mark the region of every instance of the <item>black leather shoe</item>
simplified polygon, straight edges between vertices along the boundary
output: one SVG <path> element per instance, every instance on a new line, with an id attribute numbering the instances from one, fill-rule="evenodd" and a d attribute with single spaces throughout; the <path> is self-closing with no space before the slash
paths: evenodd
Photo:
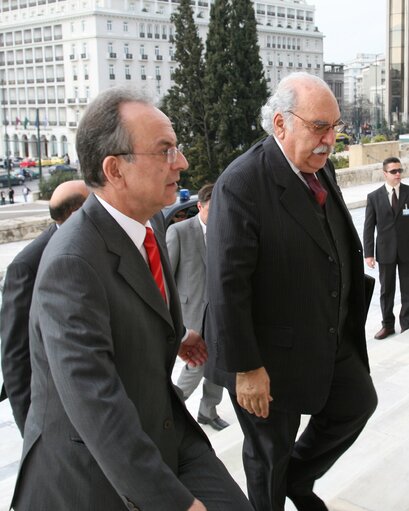
<path id="1" fill-rule="evenodd" d="M 329 511 L 324 502 L 315 494 L 312 492 L 304 495 L 288 494 L 289 499 L 293 502 L 298 511 Z"/>
<path id="2" fill-rule="evenodd" d="M 395 333 L 395 329 L 393 328 L 383 327 L 382 329 L 375 334 L 374 338 L 378 340 L 382 340 Z"/>
<path id="3" fill-rule="evenodd" d="M 229 424 L 218 416 L 216 418 L 212 419 L 211 419 L 200 414 L 199 413 L 197 420 L 199 424 L 209 425 L 210 426 L 214 429 L 218 431 L 220 431 L 224 429 L 229 426 Z"/>

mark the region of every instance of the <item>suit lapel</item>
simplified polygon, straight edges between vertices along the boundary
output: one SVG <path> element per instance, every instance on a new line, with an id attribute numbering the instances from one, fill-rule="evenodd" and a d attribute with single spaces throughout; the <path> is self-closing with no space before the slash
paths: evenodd
<path id="1" fill-rule="evenodd" d="M 133 290 L 141 298 L 166 321 L 174 328 L 173 322 L 169 311 L 152 276 L 148 266 L 137 248 L 125 232 L 113 218 L 98 201 L 93 194 L 87 200 L 83 207 L 104 240 L 108 250 L 119 258 L 117 269 L 118 273 L 122 276 Z M 160 248 L 162 257 L 162 246 Z"/>
<path id="2" fill-rule="evenodd" d="M 303 228 L 320 247 L 329 255 L 333 255 L 329 241 L 321 223 L 317 218 L 317 214 L 313 202 L 309 200 L 306 194 L 308 190 L 297 175 L 292 170 L 282 152 L 272 137 L 268 137 L 264 143 L 266 155 L 271 177 L 282 190 L 280 200 L 283 206 L 287 211 Z"/>

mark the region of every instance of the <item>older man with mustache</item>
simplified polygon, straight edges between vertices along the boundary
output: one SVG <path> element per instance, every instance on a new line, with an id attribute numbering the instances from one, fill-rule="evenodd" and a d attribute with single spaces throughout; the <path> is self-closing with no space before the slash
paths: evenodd
<path id="1" fill-rule="evenodd" d="M 234 161 L 220 177 L 213 192 L 207 230 L 207 267 L 209 304 L 207 313 L 205 337 L 209 349 L 208 378 L 228 388 L 244 434 L 243 457 L 250 500 L 256 511 L 283 511 L 287 495 L 300 511 L 324 511 L 328 508 L 313 491 L 314 484 L 356 440 L 377 405 L 377 396 L 370 377 L 364 327 L 369 295 L 365 296 L 362 247 L 336 182 L 334 168 L 328 158 L 335 141 L 335 133 L 343 126 L 337 102 L 329 87 L 320 78 L 304 73 L 295 73 L 282 80 L 275 93 L 262 109 L 262 124 L 269 136 Z M 311 415 L 308 425 L 296 442 L 301 414 Z"/>

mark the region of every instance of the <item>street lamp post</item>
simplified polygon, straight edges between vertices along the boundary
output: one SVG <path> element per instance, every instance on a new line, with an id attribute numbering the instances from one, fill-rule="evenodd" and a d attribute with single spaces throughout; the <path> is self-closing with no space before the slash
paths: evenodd
<path id="1" fill-rule="evenodd" d="M 11 162 L 9 144 L 9 139 L 7 129 L 8 122 L 7 117 L 6 103 L 5 94 L 4 79 L 1 80 L 2 100 L 2 111 L 4 130 L 5 159 L 4 161 L 6 164 L 8 179 L 8 183 L 9 189 L 11 186 L 11 176 L 10 178 Z"/>

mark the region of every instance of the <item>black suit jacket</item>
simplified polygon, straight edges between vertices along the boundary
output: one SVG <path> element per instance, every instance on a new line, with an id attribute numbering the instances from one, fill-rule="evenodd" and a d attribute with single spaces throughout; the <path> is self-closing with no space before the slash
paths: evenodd
<path id="1" fill-rule="evenodd" d="M 402 212 L 409 207 L 409 186 L 401 183 L 399 191 L 399 213 L 395 216 L 393 213 L 385 184 L 368 195 L 364 227 L 364 247 L 365 257 L 375 257 L 379 264 L 391 264 L 396 263 L 398 259 L 403 262 L 409 262 L 409 215 L 403 215 Z M 377 231 L 376 244 L 375 248 L 374 238 L 375 226 Z"/>
<path id="2" fill-rule="evenodd" d="M 213 191 L 207 231 L 208 306 L 205 323 L 205 336 L 210 354 L 207 376 L 234 391 L 235 372 L 247 371 L 264 366 L 269 373 L 274 406 L 303 413 L 314 413 L 321 409 L 327 398 L 332 380 L 338 340 L 339 301 L 337 295 L 339 280 L 339 270 L 333 248 L 317 215 L 317 206 L 308 189 L 294 172 L 271 136 L 254 146 L 230 165 L 219 178 Z M 344 217 L 353 249 L 351 255 L 352 276 L 348 321 L 354 332 L 354 342 L 364 364 L 368 366 L 364 326 L 366 312 L 362 248 L 351 218 L 334 178 L 335 171 L 329 162 L 319 173 L 327 188 L 332 191 Z"/>
<path id="3" fill-rule="evenodd" d="M 2 296 L 2 306 L 0 316 L 0 325 L 2 372 L 4 381 L 1 395 L 1 399 L 9 398 L 15 420 L 22 435 L 30 401 L 30 386 L 31 372 L 28 329 L 30 308 L 35 279 L 42 254 L 52 235 L 57 231 L 56 224 L 52 224 L 21 251 L 8 266 Z"/>
<path id="4" fill-rule="evenodd" d="M 94 196 L 90 195 L 80 210 L 62 225 L 45 249 L 36 280 L 30 316 L 30 344 L 32 367 L 32 399 L 25 426 L 22 463 L 18 478 L 13 504 L 16 509 L 68 510 L 113 509 L 149 509 L 160 511 L 177 511 L 188 508 L 194 497 L 177 478 L 182 432 L 177 428 L 178 424 L 194 430 L 206 443 L 206 438 L 179 398 L 171 379 L 171 373 L 184 329 L 176 286 L 173 279 L 167 254 L 164 229 L 155 229 L 169 294 L 169 307 L 164 301 L 144 259 L 129 237 Z"/>

